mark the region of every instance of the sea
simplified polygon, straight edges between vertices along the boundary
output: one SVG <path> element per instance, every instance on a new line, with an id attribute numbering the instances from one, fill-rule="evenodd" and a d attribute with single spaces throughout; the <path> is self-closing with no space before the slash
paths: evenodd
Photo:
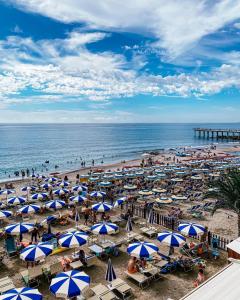
<path id="1" fill-rule="evenodd" d="M 147 151 L 151 151 L 188 146 L 197 146 L 206 145 L 214 142 L 221 143 L 220 141 L 195 137 L 193 128 L 197 127 L 216 128 L 228 128 L 235 129 L 240 128 L 240 123 L 222 124 L 141 124 L 136 124 L 0 124 L 0 180 L 3 181 L 15 178 L 14 172 L 29 169 L 31 174 L 33 169 L 35 173 L 46 174 L 53 171 L 67 171 L 81 169 L 81 162 L 85 161 L 86 166 L 90 166 L 93 159 L 95 165 L 119 162 L 125 160 L 140 158 L 143 153 Z"/>

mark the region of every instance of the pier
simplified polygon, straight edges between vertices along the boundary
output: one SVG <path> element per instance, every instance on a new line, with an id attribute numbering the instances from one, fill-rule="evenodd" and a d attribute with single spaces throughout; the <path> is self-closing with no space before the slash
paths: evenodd
<path id="1" fill-rule="evenodd" d="M 213 138 L 219 139 L 238 140 L 240 140 L 240 129 L 220 129 L 202 128 L 194 128 L 195 136 L 197 136 L 200 138 L 210 138 L 215 139 Z"/>

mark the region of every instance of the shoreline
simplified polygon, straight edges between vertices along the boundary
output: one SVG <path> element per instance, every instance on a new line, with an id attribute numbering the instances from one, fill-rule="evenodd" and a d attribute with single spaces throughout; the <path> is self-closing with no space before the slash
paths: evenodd
<path id="1" fill-rule="evenodd" d="M 135 158 L 127 160 L 122 160 L 115 162 L 106 163 L 93 166 L 89 166 L 78 169 L 70 170 L 53 170 L 46 174 L 47 177 L 49 174 L 58 173 L 58 176 L 62 177 L 67 176 L 72 176 L 77 174 L 82 175 L 87 173 L 91 170 L 95 170 L 100 169 L 105 170 L 110 169 L 115 170 L 128 166 L 133 167 L 135 163 L 139 165 L 143 157 L 139 156 Z M 193 149 L 209 147 L 212 145 L 216 145 L 216 151 L 219 155 L 219 159 L 221 159 L 223 154 L 227 155 L 235 156 L 231 153 L 240 152 L 240 142 L 235 142 L 229 145 L 229 143 L 225 144 L 221 143 L 212 143 L 204 145 L 194 146 L 180 146 L 175 149 Z M 11 178 L 6 178 L 0 179 L 0 185 L 11 184 L 20 184 L 31 181 L 31 176 L 23 178 L 19 177 Z M 168 148 L 158 154 L 153 156 L 154 160 L 160 160 L 160 162 L 164 163 L 163 157 L 167 156 L 171 156 L 175 155 L 171 152 L 170 148 Z M 186 163 L 194 158 L 186 157 L 178 157 L 180 163 Z M 144 152 L 151 152 L 154 150 L 147 150 Z M 45 175 L 44 171 L 42 174 Z M 217 159 L 217 157 L 214 158 Z"/>

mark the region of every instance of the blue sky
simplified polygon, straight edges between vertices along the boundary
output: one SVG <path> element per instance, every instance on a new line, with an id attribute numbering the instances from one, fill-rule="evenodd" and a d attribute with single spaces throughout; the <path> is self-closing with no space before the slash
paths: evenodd
<path id="1" fill-rule="evenodd" d="M 240 110 L 239 98 L 240 76 L 240 0 L 221 0 L 217 1 L 197 0 L 130 0 L 126 1 L 114 0 L 0 0 L 0 122 L 126 122 L 239 122 Z"/>

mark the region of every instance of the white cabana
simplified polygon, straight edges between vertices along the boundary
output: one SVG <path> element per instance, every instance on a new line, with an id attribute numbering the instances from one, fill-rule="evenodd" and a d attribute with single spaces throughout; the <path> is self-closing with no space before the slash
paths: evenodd
<path id="1" fill-rule="evenodd" d="M 198 299 L 205 300 L 213 299 L 222 300 L 234 300 L 239 299 L 240 292 L 240 288 L 239 281 L 236 279 L 240 278 L 240 261 L 234 261 L 226 267 L 216 274 L 208 279 L 204 283 L 179 300 L 200 300 Z"/>

